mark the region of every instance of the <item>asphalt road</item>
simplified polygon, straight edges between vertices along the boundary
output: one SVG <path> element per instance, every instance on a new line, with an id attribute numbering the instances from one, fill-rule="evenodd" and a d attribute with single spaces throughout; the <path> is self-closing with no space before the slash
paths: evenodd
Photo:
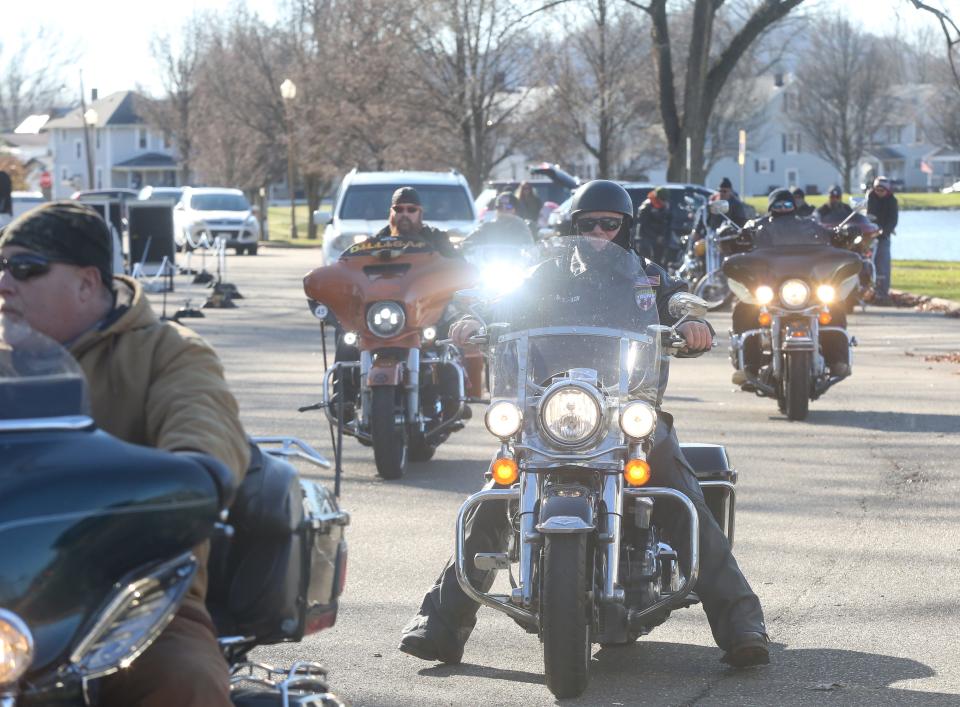
<path id="1" fill-rule="evenodd" d="M 775 401 L 733 390 L 724 335 L 717 350 L 699 359 L 675 362 L 665 408 L 675 415 L 681 440 L 724 443 L 740 475 L 735 555 L 763 603 L 772 642 L 771 666 L 739 673 L 723 666 L 700 607 L 677 611 L 668 622 L 630 647 L 594 651 L 591 684 L 578 705 L 960 704 L 960 461 L 960 365 L 927 361 L 924 355 L 960 351 L 960 320 L 902 310 L 874 309 L 851 316 L 848 328 L 858 337 L 853 376 L 812 404 L 808 421 L 791 423 L 778 413 Z M 397 651 L 400 629 L 412 615 L 452 549 L 454 515 L 464 497 L 478 488 L 494 445 L 478 414 L 427 463 L 414 465 L 400 482 L 383 482 L 376 476 L 370 449 L 346 440 L 342 505 L 351 512 L 349 573 L 337 626 L 299 643 L 259 649 L 254 657 L 277 664 L 299 659 L 316 659 L 329 666 L 332 688 L 355 705 L 547 705 L 555 702 L 543 683 L 540 643 L 500 613 L 484 608 L 460 666 L 428 664 Z M 330 436 L 321 412 L 298 414 L 295 408 L 318 400 L 321 365 L 319 328 L 306 309 L 299 279 L 317 263 L 319 251 L 263 249 L 258 257 L 229 257 L 229 278 L 245 296 L 236 309 L 207 310 L 205 319 L 185 320 L 218 348 L 250 434 L 296 434 L 330 454 Z M 206 293 L 181 276 L 167 306 L 172 310 L 189 295 L 197 306 Z M 729 329 L 729 313 L 711 317 L 719 333 Z M 331 483 L 331 473 L 304 472 Z"/>

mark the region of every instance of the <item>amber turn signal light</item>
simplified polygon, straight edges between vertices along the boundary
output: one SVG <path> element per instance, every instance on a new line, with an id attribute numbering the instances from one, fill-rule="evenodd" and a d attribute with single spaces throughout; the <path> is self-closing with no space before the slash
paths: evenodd
<path id="1" fill-rule="evenodd" d="M 821 325 L 829 325 L 832 321 L 832 314 L 828 311 L 821 311 L 818 318 Z"/>
<path id="2" fill-rule="evenodd" d="M 769 313 L 764 311 L 760 313 L 758 317 L 758 321 L 760 325 L 765 327 L 770 325 L 772 321 L 772 317 Z"/>
<path id="3" fill-rule="evenodd" d="M 624 471 L 624 476 L 626 481 L 629 486 L 640 486 L 644 485 L 650 480 L 651 474 L 650 466 L 645 460 L 639 459 L 631 459 L 625 464 Z"/>
<path id="4" fill-rule="evenodd" d="M 499 485 L 506 486 L 512 485 L 518 478 L 518 467 L 516 463 L 513 459 L 505 458 L 499 458 L 494 461 L 492 469 L 493 480 Z"/>

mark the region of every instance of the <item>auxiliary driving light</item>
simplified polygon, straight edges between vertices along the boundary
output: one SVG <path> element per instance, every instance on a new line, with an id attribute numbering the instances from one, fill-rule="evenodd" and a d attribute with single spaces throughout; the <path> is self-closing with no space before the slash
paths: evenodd
<path id="1" fill-rule="evenodd" d="M 423 331 L 423 337 L 425 341 L 430 342 L 434 341 L 437 335 L 437 331 L 435 327 L 426 327 Z"/>
<path id="2" fill-rule="evenodd" d="M 621 412 L 620 421 L 621 430 L 629 437 L 635 439 L 643 439 L 653 432 L 656 426 L 657 418 L 656 412 L 653 407 L 643 401 L 635 401 L 625 405 Z"/>
<path id="3" fill-rule="evenodd" d="M 348 346 L 356 346 L 358 339 L 358 335 L 354 332 L 345 332 L 342 338 L 343 343 Z"/>
<path id="4" fill-rule="evenodd" d="M 27 626 L 18 616 L 7 610 L 0 609 L 0 686 L 16 683 L 27 670 L 32 662 L 34 654 L 34 645 L 33 638 Z"/>
<path id="5" fill-rule="evenodd" d="M 819 286 L 816 293 L 819 300 L 826 304 L 832 303 L 835 299 L 836 293 L 834 286 L 824 284 Z"/>
<path id="6" fill-rule="evenodd" d="M 508 439 L 518 432 L 522 423 L 522 414 L 519 407 L 511 401 L 501 400 L 492 403 L 486 411 L 484 421 L 486 427 L 493 435 L 502 439 Z"/>
<path id="7" fill-rule="evenodd" d="M 772 288 L 763 284 L 757 288 L 755 294 L 758 304 L 763 305 L 769 304 L 774 299 L 774 292 Z"/>
<path id="8" fill-rule="evenodd" d="M 642 486 L 649 482 L 651 475 L 650 465 L 644 459 L 631 459 L 624 465 L 624 478 L 629 486 Z"/>
<path id="9" fill-rule="evenodd" d="M 505 486 L 510 486 L 518 479 L 518 466 L 514 459 L 507 458 L 497 458 L 492 465 L 492 475 L 494 480 L 498 485 Z"/>

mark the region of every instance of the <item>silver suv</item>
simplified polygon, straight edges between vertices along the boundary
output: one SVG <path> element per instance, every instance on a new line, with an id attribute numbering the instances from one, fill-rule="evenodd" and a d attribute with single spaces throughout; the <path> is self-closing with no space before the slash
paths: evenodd
<path id="1" fill-rule="evenodd" d="M 452 242 L 456 242 L 476 227 L 477 215 L 472 194 L 465 178 L 457 172 L 418 172 L 414 171 L 374 172 L 360 172 L 354 169 L 343 178 L 334 201 L 332 212 L 315 211 L 313 217 L 315 224 L 325 226 L 323 238 L 323 257 L 325 265 L 335 262 L 346 249 L 376 233 L 388 224 L 391 198 L 395 190 L 404 186 L 413 186 L 420 196 L 425 224 L 450 232 Z"/>

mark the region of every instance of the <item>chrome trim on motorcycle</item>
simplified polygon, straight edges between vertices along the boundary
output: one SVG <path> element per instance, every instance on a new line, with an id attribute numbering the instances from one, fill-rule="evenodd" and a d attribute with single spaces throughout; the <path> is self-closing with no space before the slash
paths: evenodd
<path id="1" fill-rule="evenodd" d="M 322 468 L 332 468 L 332 464 L 320 453 L 310 445 L 299 438 L 278 436 L 260 436 L 251 438 L 253 442 L 260 446 L 263 452 L 279 458 L 288 458 L 293 457 L 302 459 Z M 280 447 L 268 447 L 263 445 L 276 445 Z"/>
<path id="2" fill-rule="evenodd" d="M 535 527 L 537 518 L 534 512 L 540 495 L 540 488 L 541 478 L 536 474 L 523 473 L 520 477 L 520 534 L 519 570 L 520 580 L 519 595 L 523 607 L 529 608 L 533 601 L 533 583 L 531 574 L 534 545 L 527 539 L 535 535 Z"/>
<path id="3" fill-rule="evenodd" d="M 407 371 L 407 380 L 406 384 L 407 396 L 407 405 L 406 422 L 409 424 L 416 422 L 421 432 L 424 428 L 424 422 L 420 414 L 419 397 L 420 362 L 420 348 L 411 348 L 408 352 L 406 365 Z"/>
<path id="4" fill-rule="evenodd" d="M 88 416 L 80 415 L 74 416 L 66 416 L 43 418 L 28 418 L 22 419 L 0 420 L 0 432 L 36 431 L 51 430 L 80 430 L 94 426 L 94 420 Z"/>
<path id="5" fill-rule="evenodd" d="M 324 666 L 314 661 L 298 661 L 288 670 L 278 669 L 268 664 L 253 662 L 245 662 L 234 666 L 231 670 L 230 682 L 231 690 L 244 684 L 265 688 L 274 693 L 279 693 L 281 707 L 289 707 L 291 695 L 298 698 L 298 704 L 309 704 L 318 707 L 346 707 L 346 703 L 337 696 L 330 692 L 326 682 L 328 673 Z"/>
<path id="6" fill-rule="evenodd" d="M 476 602 L 502 612 L 526 624 L 536 624 L 538 620 L 537 614 L 513 604 L 509 596 L 488 594 L 480 591 L 474 587 L 466 573 L 466 558 L 464 548 L 466 514 L 476 506 L 485 501 L 497 499 L 507 501 L 520 497 L 520 489 L 515 487 L 510 489 L 489 489 L 478 492 L 469 497 L 462 505 L 457 516 L 456 527 L 455 568 L 457 580 L 465 594 Z M 523 571 L 523 564 L 521 560 L 521 574 Z M 529 577 L 526 584 L 530 584 Z"/>
<path id="7" fill-rule="evenodd" d="M 680 604 L 691 593 L 695 586 L 699 575 L 699 520 L 696 509 L 692 501 L 685 494 L 670 488 L 660 487 L 644 488 L 624 488 L 622 493 L 636 497 L 670 497 L 680 502 L 687 511 L 690 521 L 689 529 L 690 545 L 690 573 L 678 591 L 673 593 L 642 610 L 637 611 L 631 610 L 629 614 L 631 624 L 665 607 L 671 608 Z"/>
<path id="8" fill-rule="evenodd" d="M 621 530 L 623 510 L 622 474 L 608 475 L 603 479 L 602 496 L 607 516 L 607 545 L 605 551 L 606 564 L 607 564 L 602 593 L 600 600 L 606 603 L 622 603 L 625 599 L 625 594 L 623 588 L 619 586 L 619 564 L 621 541 Z"/>

